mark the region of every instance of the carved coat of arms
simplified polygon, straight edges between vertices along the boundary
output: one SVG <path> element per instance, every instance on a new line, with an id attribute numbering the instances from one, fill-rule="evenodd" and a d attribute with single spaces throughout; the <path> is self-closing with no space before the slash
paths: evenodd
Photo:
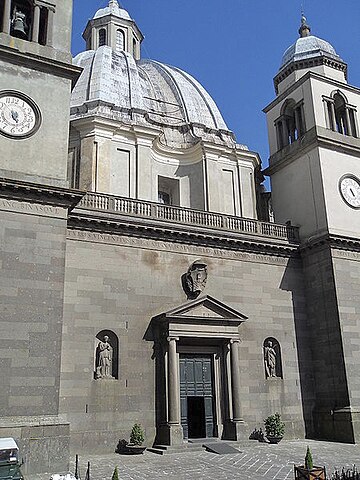
<path id="1" fill-rule="evenodd" d="M 195 298 L 205 289 L 208 274 L 207 269 L 207 264 L 200 260 L 197 260 L 190 266 L 187 272 L 184 276 L 184 280 L 183 282 L 185 291 L 190 298 Z"/>

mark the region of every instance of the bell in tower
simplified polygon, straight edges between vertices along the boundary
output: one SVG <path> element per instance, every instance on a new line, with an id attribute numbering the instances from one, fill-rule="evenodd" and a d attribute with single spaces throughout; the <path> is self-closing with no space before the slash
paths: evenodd
<path id="1" fill-rule="evenodd" d="M 11 35 L 15 37 L 27 40 L 29 38 L 29 34 L 31 25 L 32 9 L 31 3 L 27 0 L 18 0 L 13 2 L 13 5 L 11 21 Z"/>

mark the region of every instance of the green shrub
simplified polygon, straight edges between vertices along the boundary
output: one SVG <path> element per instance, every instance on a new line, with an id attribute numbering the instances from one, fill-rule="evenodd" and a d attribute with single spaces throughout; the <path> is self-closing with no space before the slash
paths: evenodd
<path id="1" fill-rule="evenodd" d="M 264 421 L 266 436 L 277 437 L 282 437 L 284 434 L 285 429 L 285 425 L 281 420 L 280 414 L 278 413 L 273 414 L 275 415 L 271 415 L 267 417 Z"/>
<path id="2" fill-rule="evenodd" d="M 309 446 L 307 446 L 307 449 L 305 459 L 305 468 L 309 470 L 311 470 L 313 467 L 313 461 L 311 452 Z"/>
<path id="3" fill-rule="evenodd" d="M 111 480 L 119 480 L 118 469 L 118 467 L 116 466 L 113 473 L 112 478 Z"/>
<path id="4" fill-rule="evenodd" d="M 136 445 L 142 445 L 142 444 L 144 441 L 144 432 L 141 426 L 141 425 L 136 423 L 133 427 L 131 432 L 130 439 L 130 443 Z"/>

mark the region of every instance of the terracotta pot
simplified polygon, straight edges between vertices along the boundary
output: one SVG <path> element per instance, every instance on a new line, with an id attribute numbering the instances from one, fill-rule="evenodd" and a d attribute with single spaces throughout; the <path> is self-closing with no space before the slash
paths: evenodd
<path id="1" fill-rule="evenodd" d="M 294 466 L 295 480 L 326 480 L 326 472 L 325 467 L 319 467 L 315 466 L 311 469 L 310 470 L 306 468 L 304 467 L 306 466 Z"/>

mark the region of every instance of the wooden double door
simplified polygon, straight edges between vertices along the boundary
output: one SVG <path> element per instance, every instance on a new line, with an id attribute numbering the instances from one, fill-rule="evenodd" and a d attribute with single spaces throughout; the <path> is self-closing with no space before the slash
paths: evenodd
<path id="1" fill-rule="evenodd" d="M 184 434 L 184 438 L 205 438 L 215 436 L 215 410 L 214 406 L 215 402 L 214 387 L 214 373 L 213 356 L 200 354 L 198 355 L 180 354 L 180 390 L 181 412 L 181 422 Z"/>

